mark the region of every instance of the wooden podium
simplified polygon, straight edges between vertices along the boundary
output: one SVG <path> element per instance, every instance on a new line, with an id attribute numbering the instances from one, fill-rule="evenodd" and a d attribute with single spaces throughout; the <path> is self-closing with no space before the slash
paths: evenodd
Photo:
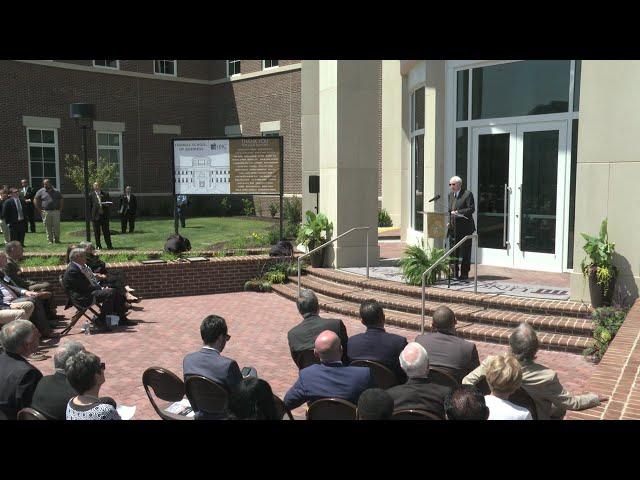
<path id="1" fill-rule="evenodd" d="M 418 213 L 422 214 L 427 216 L 427 238 L 446 238 L 447 233 L 446 222 L 446 213 L 430 212 L 418 211 Z"/>

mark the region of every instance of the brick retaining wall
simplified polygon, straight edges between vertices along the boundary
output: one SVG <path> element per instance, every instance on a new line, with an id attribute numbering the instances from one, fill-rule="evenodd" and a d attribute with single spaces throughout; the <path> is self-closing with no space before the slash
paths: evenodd
<path id="1" fill-rule="evenodd" d="M 585 386 L 585 391 L 595 392 L 606 396 L 610 399 L 598 407 L 578 412 L 568 412 L 566 419 L 617 420 L 640 420 L 640 299 L 638 299 L 627 315 L 626 319 L 591 377 Z"/>
<path id="2" fill-rule="evenodd" d="M 127 283 L 136 290 L 135 294 L 145 298 L 152 298 L 234 292 L 242 291 L 245 282 L 257 276 L 270 265 L 283 261 L 289 261 L 288 257 L 276 258 L 265 255 L 252 255 L 249 256 L 212 258 L 202 262 L 174 262 L 162 264 L 142 264 L 138 262 L 117 263 L 107 264 L 109 271 L 121 270 L 126 273 Z M 66 270 L 66 266 L 23 268 L 23 276 L 33 280 L 50 282 L 53 286 L 55 302 L 59 305 L 67 301 L 59 282 L 59 277 Z"/>

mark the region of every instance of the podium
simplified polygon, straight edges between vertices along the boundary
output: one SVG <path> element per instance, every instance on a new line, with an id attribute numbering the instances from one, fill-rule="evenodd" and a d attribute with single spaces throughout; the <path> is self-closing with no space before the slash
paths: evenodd
<path id="1" fill-rule="evenodd" d="M 427 238 L 439 238 L 443 239 L 447 237 L 446 217 L 446 213 L 430 212 L 419 211 L 416 213 L 422 214 L 427 216 Z"/>

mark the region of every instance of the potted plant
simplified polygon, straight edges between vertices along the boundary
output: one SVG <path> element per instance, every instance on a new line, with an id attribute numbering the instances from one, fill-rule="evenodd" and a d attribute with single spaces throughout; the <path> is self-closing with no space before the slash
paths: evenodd
<path id="1" fill-rule="evenodd" d="M 333 229 L 333 225 L 324 214 L 320 213 L 316 214 L 310 210 L 306 212 L 306 222 L 302 224 L 298 232 L 297 242 L 304 245 L 310 251 L 321 245 L 331 239 Z M 325 248 L 311 255 L 311 263 L 313 267 L 321 267 L 324 263 L 324 258 Z"/>
<path id="2" fill-rule="evenodd" d="M 407 283 L 413 285 L 421 285 L 422 274 L 425 271 L 439 260 L 444 254 L 446 250 L 439 248 L 430 248 L 424 245 L 422 238 L 419 245 L 411 245 L 407 247 L 402 258 L 398 262 Z M 438 278 L 447 273 L 449 262 L 448 258 L 439 264 L 430 274 L 426 279 L 426 285 L 431 285 L 435 283 Z"/>
<path id="3" fill-rule="evenodd" d="M 608 241 L 607 224 L 607 219 L 603 219 L 598 237 L 591 236 L 584 233 L 580 233 L 587 243 L 582 247 L 587 254 L 581 263 L 581 269 L 584 276 L 588 278 L 591 302 L 592 306 L 596 308 L 606 305 L 610 305 L 615 285 L 617 273 L 617 269 L 613 264 L 612 257 L 614 252 L 615 244 Z"/>

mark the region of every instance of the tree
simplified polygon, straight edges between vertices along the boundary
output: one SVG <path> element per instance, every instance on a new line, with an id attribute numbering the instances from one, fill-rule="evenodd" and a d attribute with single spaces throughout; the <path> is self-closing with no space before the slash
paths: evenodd
<path id="1" fill-rule="evenodd" d="M 102 160 L 98 165 L 95 160 L 88 159 L 89 183 L 89 188 L 92 188 L 93 183 L 97 182 L 106 187 L 116 184 L 118 179 L 117 172 L 117 165 Z M 84 192 L 84 168 L 83 163 L 79 156 L 75 154 L 65 154 L 65 159 L 66 175 L 77 189 L 80 192 Z"/>

